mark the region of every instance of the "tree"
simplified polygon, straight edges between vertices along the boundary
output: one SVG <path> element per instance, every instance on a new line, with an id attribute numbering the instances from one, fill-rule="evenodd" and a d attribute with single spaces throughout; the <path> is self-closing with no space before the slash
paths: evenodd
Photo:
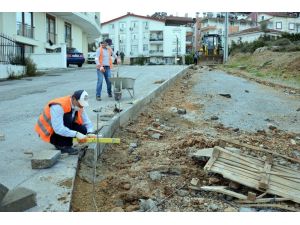
<path id="1" fill-rule="evenodd" d="M 155 12 L 151 17 L 158 19 L 165 19 L 167 17 L 167 13 L 165 12 Z"/>

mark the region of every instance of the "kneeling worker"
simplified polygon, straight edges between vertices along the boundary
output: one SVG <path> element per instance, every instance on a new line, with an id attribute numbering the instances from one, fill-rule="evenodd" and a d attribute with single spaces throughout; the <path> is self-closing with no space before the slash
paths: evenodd
<path id="1" fill-rule="evenodd" d="M 76 137 L 81 143 L 86 141 L 87 135 L 93 131 L 93 126 L 84 109 L 84 107 L 88 106 L 88 93 L 83 90 L 79 90 L 74 92 L 73 96 L 68 96 L 57 98 L 52 100 L 46 105 L 42 114 L 40 115 L 36 125 L 35 126 L 35 130 L 38 134 L 41 139 L 52 144 L 59 150 L 63 153 L 67 153 L 70 155 L 74 155 L 78 154 L 78 150 L 72 147 L 73 143 L 73 138 Z"/>

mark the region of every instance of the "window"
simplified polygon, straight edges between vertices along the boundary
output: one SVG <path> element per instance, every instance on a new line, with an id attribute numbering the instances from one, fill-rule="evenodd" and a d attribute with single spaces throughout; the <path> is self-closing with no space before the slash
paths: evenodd
<path id="1" fill-rule="evenodd" d="M 34 38 L 34 34 L 33 19 L 33 13 L 31 12 L 17 12 L 16 15 L 17 31 L 17 35 L 19 35 L 30 38 Z"/>
<path id="2" fill-rule="evenodd" d="M 149 37 L 148 33 L 143 33 L 143 38 L 144 40 L 148 40 L 149 38 Z"/>
<path id="3" fill-rule="evenodd" d="M 131 24 L 131 28 L 137 28 L 138 26 L 138 21 L 132 21 Z"/>
<path id="4" fill-rule="evenodd" d="M 282 29 L 282 22 L 276 22 L 276 29 Z"/>
<path id="5" fill-rule="evenodd" d="M 143 22 L 143 26 L 145 30 L 148 30 L 149 26 L 148 27 L 148 22 Z"/>
<path id="6" fill-rule="evenodd" d="M 126 27 L 126 23 L 122 22 L 120 23 L 119 24 L 119 28 L 120 32 L 125 32 Z"/>
<path id="7" fill-rule="evenodd" d="M 261 20 L 264 20 L 264 16 L 261 16 Z"/>
<path id="8" fill-rule="evenodd" d="M 131 40 L 137 40 L 138 38 L 137 37 L 137 33 L 136 35 L 135 33 L 131 35 Z"/>
<path id="9" fill-rule="evenodd" d="M 138 45 L 131 45 L 131 53 L 133 54 L 137 54 L 138 52 Z"/>
<path id="10" fill-rule="evenodd" d="M 111 24 L 111 29 L 114 29 L 114 24 Z"/>
<path id="11" fill-rule="evenodd" d="M 47 42 L 51 45 L 55 44 L 56 42 L 56 33 L 55 28 L 56 30 L 55 23 L 55 17 L 52 16 L 47 14 L 46 17 L 46 28 Z"/>
<path id="12" fill-rule="evenodd" d="M 293 23 L 289 23 L 289 30 L 294 30 L 295 28 L 295 24 Z"/>
<path id="13" fill-rule="evenodd" d="M 148 51 L 148 46 L 149 45 L 145 44 L 143 46 L 143 51 Z"/>
<path id="14" fill-rule="evenodd" d="M 65 38 L 66 46 L 70 48 L 71 46 L 72 48 L 72 29 L 71 24 L 67 23 L 65 23 Z"/>

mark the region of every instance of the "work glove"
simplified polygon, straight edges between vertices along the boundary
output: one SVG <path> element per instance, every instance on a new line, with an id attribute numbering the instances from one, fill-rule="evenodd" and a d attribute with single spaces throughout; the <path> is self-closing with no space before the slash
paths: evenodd
<path id="1" fill-rule="evenodd" d="M 75 136 L 78 140 L 79 143 L 85 143 L 86 141 L 87 136 L 79 132 L 76 132 L 76 136 Z"/>

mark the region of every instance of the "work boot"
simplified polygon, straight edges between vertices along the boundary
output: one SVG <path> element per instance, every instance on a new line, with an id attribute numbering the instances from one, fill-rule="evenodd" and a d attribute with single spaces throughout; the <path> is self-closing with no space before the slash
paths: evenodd
<path id="1" fill-rule="evenodd" d="M 108 97 L 113 97 L 112 94 L 109 94 Z"/>
<path id="2" fill-rule="evenodd" d="M 60 150 L 62 154 L 67 153 L 70 155 L 77 155 L 79 151 L 79 150 L 74 148 L 71 146 L 54 146 L 59 150 Z"/>
<path id="3" fill-rule="evenodd" d="M 96 100 L 99 101 L 101 101 L 101 97 L 100 96 L 96 96 Z"/>

